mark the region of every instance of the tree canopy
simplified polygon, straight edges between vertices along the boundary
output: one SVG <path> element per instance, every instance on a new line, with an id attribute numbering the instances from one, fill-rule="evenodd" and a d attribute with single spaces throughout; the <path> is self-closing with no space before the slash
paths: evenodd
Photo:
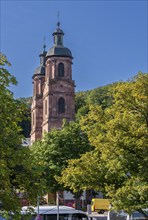
<path id="1" fill-rule="evenodd" d="M 22 122 L 26 113 L 26 109 L 24 104 L 19 101 L 14 99 L 13 94 L 9 88 L 11 84 L 17 85 L 15 77 L 11 75 L 5 67 L 6 65 L 10 65 L 6 58 L 3 54 L 0 54 L 0 166 L 1 164 L 0 174 L 1 178 L 0 183 L 0 198 L 1 206 L 2 210 L 16 212 L 21 206 L 20 200 L 17 193 L 26 193 L 28 201 L 35 202 L 38 191 L 40 188 L 36 179 L 40 174 L 40 172 L 34 170 L 35 165 L 31 156 L 29 148 L 25 148 L 21 145 L 23 137 L 21 134 L 21 128 L 18 124 Z M 36 187 L 36 191 L 34 191 L 34 187 Z"/>
<path id="2" fill-rule="evenodd" d="M 31 148 L 33 154 L 35 155 L 37 163 L 41 166 L 45 168 L 45 174 L 44 179 L 45 177 L 47 184 L 47 188 L 45 189 L 49 192 L 55 192 L 59 190 L 63 190 L 63 185 L 58 183 L 57 181 L 57 177 L 61 176 L 62 169 L 66 168 L 66 167 L 68 163 L 68 159 L 71 159 L 78 158 L 87 151 L 88 151 L 92 148 L 91 147 L 88 141 L 87 135 L 83 132 L 81 130 L 79 124 L 74 122 L 70 122 L 68 125 L 66 122 L 61 130 L 52 130 L 48 133 L 46 133 L 42 140 L 35 142 Z"/>
<path id="3" fill-rule="evenodd" d="M 114 87 L 115 85 L 115 83 L 100 87 L 90 90 L 81 92 L 77 92 L 75 97 L 76 113 L 76 120 L 80 120 L 82 116 L 86 115 L 89 111 L 89 106 L 92 105 L 100 105 L 104 108 L 106 108 L 112 105 L 112 100 L 113 98 L 111 93 L 109 93 L 110 88 Z"/>
<path id="4" fill-rule="evenodd" d="M 70 160 L 69 165 L 62 173 L 62 179 L 64 183 L 74 190 L 95 188 L 104 191 L 111 200 L 114 208 L 118 210 L 123 209 L 128 212 L 135 210 L 139 210 L 141 211 L 148 206 L 148 184 L 147 186 L 148 178 L 148 168 L 146 165 L 148 162 L 148 74 L 139 73 L 134 77 L 126 82 L 119 82 L 109 90 L 113 98 L 113 104 L 107 108 L 97 105 L 90 107 L 88 114 L 83 117 L 81 121 L 81 125 L 83 129 L 87 134 L 91 145 L 95 147 L 90 156 L 89 157 L 90 152 L 83 155 L 79 160 Z"/>

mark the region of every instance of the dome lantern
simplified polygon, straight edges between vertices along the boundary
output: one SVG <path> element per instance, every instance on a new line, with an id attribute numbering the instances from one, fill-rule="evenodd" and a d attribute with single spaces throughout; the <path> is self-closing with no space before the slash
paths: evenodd
<path id="1" fill-rule="evenodd" d="M 72 55 L 71 51 L 68 48 L 64 47 L 63 43 L 63 39 L 64 33 L 62 29 L 60 29 L 60 22 L 58 21 L 57 25 L 57 29 L 54 31 L 52 35 L 53 35 L 54 39 L 54 43 L 53 47 L 51 47 L 47 53 L 46 57 L 56 57 L 54 56 L 63 57 L 70 57 L 71 59 L 73 58 Z"/>
<path id="2" fill-rule="evenodd" d="M 57 23 L 57 28 L 53 34 L 52 34 L 54 37 L 54 45 L 57 46 L 63 46 L 63 37 L 64 33 L 60 28 L 60 22 Z"/>
<path id="3" fill-rule="evenodd" d="M 45 49 L 46 47 L 45 42 L 43 46 L 43 51 L 41 52 L 39 56 L 40 58 L 40 66 L 38 66 L 34 72 L 34 74 L 32 78 L 35 78 L 33 77 L 38 76 L 45 75 L 45 69 L 46 55 L 47 53 Z"/>

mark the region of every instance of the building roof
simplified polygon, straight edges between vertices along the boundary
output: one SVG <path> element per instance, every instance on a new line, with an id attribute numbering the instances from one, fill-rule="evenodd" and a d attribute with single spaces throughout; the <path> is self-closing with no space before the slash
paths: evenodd
<path id="1" fill-rule="evenodd" d="M 54 56 L 61 56 L 68 57 L 72 58 L 72 54 L 70 50 L 67 48 L 63 46 L 55 46 L 51 47 L 47 53 L 46 57 L 47 55 L 49 57 Z"/>
<path id="2" fill-rule="evenodd" d="M 45 75 L 45 66 L 41 65 L 39 67 L 38 66 L 34 72 L 34 75 Z"/>

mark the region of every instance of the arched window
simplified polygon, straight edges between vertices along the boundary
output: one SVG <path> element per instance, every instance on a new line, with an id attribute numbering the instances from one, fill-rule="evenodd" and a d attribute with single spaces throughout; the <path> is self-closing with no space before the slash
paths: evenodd
<path id="1" fill-rule="evenodd" d="M 64 75 L 64 64 L 63 63 L 59 63 L 58 68 L 58 75 L 59 77 L 63 77 Z"/>
<path id="2" fill-rule="evenodd" d="M 60 113 L 64 113 L 65 111 L 65 100 L 63 98 L 59 98 L 58 103 L 58 112 Z"/>

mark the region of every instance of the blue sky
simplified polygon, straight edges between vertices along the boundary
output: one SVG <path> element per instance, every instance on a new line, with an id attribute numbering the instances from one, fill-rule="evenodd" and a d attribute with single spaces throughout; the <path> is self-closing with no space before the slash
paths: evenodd
<path id="1" fill-rule="evenodd" d="M 32 96 L 32 76 L 37 66 L 39 66 L 39 55 L 42 49 L 44 35 L 46 38 L 47 51 L 53 44 L 52 34 L 56 27 L 57 19 L 57 13 L 59 10 L 60 16 L 61 28 L 64 32 L 64 45 L 70 49 L 73 55 L 73 78 L 76 84 L 76 91 L 83 91 L 88 90 L 122 80 L 127 80 L 138 73 L 137 71 L 148 72 L 148 0 L 101 0 L 91 1 L 86 0 L 80 1 L 76 0 L 74 1 L 28 0 L 24 1 L 18 0 L 0 0 L 1 19 L 0 44 L 1 51 L 5 54 L 12 65 L 9 71 L 17 78 L 18 86 L 11 88 L 16 98 L 21 97 L 27 97 Z"/>

